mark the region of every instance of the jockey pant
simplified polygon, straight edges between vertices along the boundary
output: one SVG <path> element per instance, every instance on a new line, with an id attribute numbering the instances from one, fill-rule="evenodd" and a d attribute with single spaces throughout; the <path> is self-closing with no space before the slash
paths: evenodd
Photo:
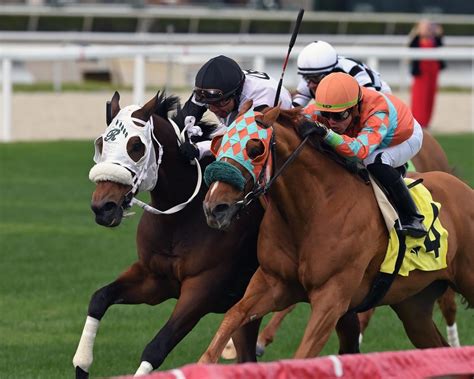
<path id="1" fill-rule="evenodd" d="M 388 147 L 376 149 L 363 161 L 364 165 L 366 166 L 374 162 L 376 157 L 380 154 L 382 163 L 395 167 L 400 167 L 406 163 L 414 156 L 418 153 L 421 148 L 423 139 L 423 133 L 420 124 L 414 119 L 414 125 L 413 134 L 406 140 L 400 144 Z"/>

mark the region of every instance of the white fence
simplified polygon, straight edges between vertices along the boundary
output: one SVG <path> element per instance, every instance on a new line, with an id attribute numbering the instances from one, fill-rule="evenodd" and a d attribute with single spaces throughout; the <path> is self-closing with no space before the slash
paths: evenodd
<path id="1" fill-rule="evenodd" d="M 179 45 L 127 46 L 98 46 L 33 47 L 0 47 L 0 58 L 2 62 L 3 101 L 2 110 L 2 133 L 0 140 L 6 142 L 11 141 L 12 91 L 12 61 L 71 61 L 117 58 L 129 58 L 134 60 L 133 101 L 137 104 L 143 103 L 145 90 L 146 76 L 145 64 L 147 59 L 166 59 L 172 62 L 179 62 L 185 60 L 199 60 L 203 62 L 213 56 L 221 54 L 238 58 L 253 59 L 253 69 L 265 71 L 267 59 L 283 59 L 287 50 L 287 46 L 227 45 L 201 46 Z M 342 55 L 363 60 L 376 70 L 380 60 L 399 60 L 400 74 L 405 76 L 407 61 L 411 59 L 442 59 L 448 61 L 471 61 L 471 73 L 469 77 L 471 92 L 474 87 L 474 48 L 450 48 L 446 47 L 429 50 L 382 46 L 378 47 L 346 47 L 340 46 L 337 51 Z M 290 58 L 295 60 L 302 47 L 295 47 Z"/>

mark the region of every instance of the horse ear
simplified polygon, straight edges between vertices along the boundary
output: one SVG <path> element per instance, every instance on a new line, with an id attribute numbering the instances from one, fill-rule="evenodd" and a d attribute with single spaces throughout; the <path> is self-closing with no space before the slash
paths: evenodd
<path id="1" fill-rule="evenodd" d="M 155 111 L 158 95 L 158 93 L 141 108 L 134 112 L 133 112 L 132 116 L 142 120 L 146 122 L 147 121 L 148 121 L 154 112 Z"/>
<path id="2" fill-rule="evenodd" d="M 111 100 L 106 102 L 106 121 L 107 125 L 111 125 L 110 124 L 115 117 L 119 112 L 120 111 L 120 107 L 119 103 L 120 97 L 119 93 L 116 90 Z"/>
<path id="3" fill-rule="evenodd" d="M 221 146 L 223 135 L 217 135 L 219 136 L 215 136 L 212 140 L 210 150 L 214 156 L 217 156 L 218 151 Z"/>
<path id="4" fill-rule="evenodd" d="M 280 113 L 280 108 L 278 107 L 272 107 L 274 108 L 270 108 L 264 113 L 263 118 L 263 123 L 270 126 L 276 121 Z"/>
<path id="5" fill-rule="evenodd" d="M 236 118 L 244 114 L 251 108 L 253 104 L 253 100 L 251 99 L 250 99 L 245 102 L 244 102 L 242 106 L 239 110 L 239 112 Z"/>

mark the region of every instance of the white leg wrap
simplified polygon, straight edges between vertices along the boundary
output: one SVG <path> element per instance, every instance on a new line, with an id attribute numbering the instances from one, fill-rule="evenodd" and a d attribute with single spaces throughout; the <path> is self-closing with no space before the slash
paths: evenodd
<path id="1" fill-rule="evenodd" d="M 363 340 L 363 335 L 361 332 L 359 335 L 359 345 L 361 345 Z"/>
<path id="2" fill-rule="evenodd" d="M 87 316 L 82 335 L 79 342 L 76 352 L 73 359 L 73 363 L 74 367 L 79 367 L 87 372 L 93 361 L 93 347 L 96 335 L 99 325 L 99 320 L 89 316 Z"/>
<path id="3" fill-rule="evenodd" d="M 152 372 L 153 368 L 151 364 L 150 363 L 146 361 L 142 361 L 134 376 L 135 377 L 146 375 Z"/>
<path id="4" fill-rule="evenodd" d="M 447 331 L 448 343 L 449 343 L 451 347 L 460 347 L 460 342 L 458 334 L 457 325 L 455 322 L 452 326 L 448 326 L 446 327 Z"/>

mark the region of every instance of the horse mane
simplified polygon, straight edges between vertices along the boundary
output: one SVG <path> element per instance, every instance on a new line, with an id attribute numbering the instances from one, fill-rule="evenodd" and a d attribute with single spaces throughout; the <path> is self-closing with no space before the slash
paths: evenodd
<path id="1" fill-rule="evenodd" d="M 174 111 L 179 107 L 180 103 L 179 97 L 171 95 L 172 96 L 167 96 L 165 91 L 158 91 L 156 96 L 156 100 L 154 114 L 160 117 L 167 119 L 169 112 Z"/>
<path id="2" fill-rule="evenodd" d="M 361 165 L 356 161 L 350 160 L 343 157 L 334 151 L 334 149 L 327 144 L 322 138 L 314 134 L 310 134 L 308 140 L 312 147 L 316 150 L 338 164 L 342 166 L 351 173 L 359 176 L 363 181 L 368 182 L 368 174 L 366 168 Z M 307 123 L 313 124 L 314 123 L 303 114 L 303 107 L 296 107 L 296 108 L 285 110 L 281 109 L 277 122 L 285 127 L 292 128 L 301 139 L 302 135 L 301 131 L 313 127 Z"/>
<path id="3" fill-rule="evenodd" d="M 183 114 L 180 100 L 178 96 L 173 95 L 167 96 L 165 91 L 163 90 L 157 92 L 157 98 L 155 106 L 154 114 L 165 119 L 171 118 L 177 125 L 180 130 L 183 130 L 184 126 L 185 115 Z M 204 121 L 200 121 L 198 124 L 203 132 L 203 135 L 199 137 L 193 137 L 193 141 L 197 142 L 210 139 L 212 134 L 217 129 L 217 124 Z"/>

